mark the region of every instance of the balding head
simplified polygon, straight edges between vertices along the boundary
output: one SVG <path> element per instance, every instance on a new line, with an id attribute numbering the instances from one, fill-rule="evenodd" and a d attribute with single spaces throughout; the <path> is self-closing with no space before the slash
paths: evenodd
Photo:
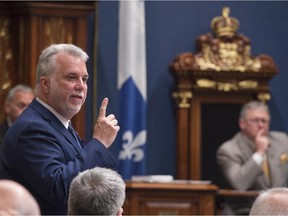
<path id="1" fill-rule="evenodd" d="M 0 215 L 12 215 L 40 215 L 40 209 L 38 204 L 34 198 L 30 193 L 28 190 L 18 183 L 13 181 L 7 180 L 0 180 Z"/>
<path id="2" fill-rule="evenodd" d="M 288 215 L 288 188 L 271 188 L 264 192 L 263 192 L 258 196 L 253 205 L 250 212 L 250 215 Z"/>

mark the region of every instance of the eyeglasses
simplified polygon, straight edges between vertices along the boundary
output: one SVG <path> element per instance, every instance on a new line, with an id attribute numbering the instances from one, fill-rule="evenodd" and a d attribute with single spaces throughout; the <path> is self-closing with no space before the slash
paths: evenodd
<path id="1" fill-rule="evenodd" d="M 246 119 L 248 122 L 256 125 L 257 124 L 261 124 L 259 123 L 265 124 L 269 124 L 270 122 L 270 120 L 268 119 L 258 118 L 254 118 L 256 119 Z"/>

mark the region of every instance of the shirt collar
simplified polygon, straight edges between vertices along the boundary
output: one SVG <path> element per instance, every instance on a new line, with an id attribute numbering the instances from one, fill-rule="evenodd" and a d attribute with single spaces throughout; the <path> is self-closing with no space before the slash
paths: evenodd
<path id="1" fill-rule="evenodd" d="M 6 118 L 8 126 L 11 127 L 12 126 L 12 122 L 10 118 L 11 117 L 7 117 L 7 120 Z"/>

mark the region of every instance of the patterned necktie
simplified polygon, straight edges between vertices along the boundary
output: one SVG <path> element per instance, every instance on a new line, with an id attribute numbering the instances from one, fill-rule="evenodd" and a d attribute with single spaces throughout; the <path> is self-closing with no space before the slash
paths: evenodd
<path id="1" fill-rule="evenodd" d="M 68 129 L 69 131 L 72 135 L 81 149 L 82 149 L 82 145 L 80 144 L 79 140 L 78 136 L 79 137 L 77 134 L 77 133 L 74 128 L 73 128 L 71 124 L 69 124 Z"/>

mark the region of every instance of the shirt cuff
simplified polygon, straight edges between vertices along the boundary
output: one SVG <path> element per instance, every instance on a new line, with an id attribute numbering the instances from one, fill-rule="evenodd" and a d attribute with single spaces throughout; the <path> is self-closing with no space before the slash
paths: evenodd
<path id="1" fill-rule="evenodd" d="M 261 165 L 262 161 L 264 160 L 264 156 L 263 156 L 260 154 L 256 152 L 252 155 L 253 160 L 259 165 Z"/>

